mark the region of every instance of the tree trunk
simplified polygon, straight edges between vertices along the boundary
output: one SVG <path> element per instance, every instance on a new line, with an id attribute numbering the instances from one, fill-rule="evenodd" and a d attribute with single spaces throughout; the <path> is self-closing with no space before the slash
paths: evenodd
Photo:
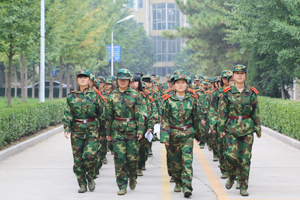
<path id="1" fill-rule="evenodd" d="M 63 69 L 62 56 L 60 56 L 60 65 L 59 80 L 60 84 L 59 89 L 59 99 L 63 98 L 62 97 L 63 90 L 62 89 L 62 77 L 63 71 L 62 73 Z"/>
<path id="2" fill-rule="evenodd" d="M 284 85 L 285 84 L 281 83 L 281 91 L 282 99 L 286 99 L 285 92 Z"/>
<path id="3" fill-rule="evenodd" d="M 33 79 L 32 93 L 32 98 L 35 98 L 35 65 L 33 62 L 33 76 L 32 81 Z"/>
<path id="4" fill-rule="evenodd" d="M 15 88 L 14 95 L 14 99 L 16 102 L 17 98 L 17 77 L 16 68 L 17 68 L 15 65 L 14 70 L 14 77 L 15 81 L 13 82 L 15 82 L 14 87 Z"/>
<path id="5" fill-rule="evenodd" d="M 49 92 L 49 101 L 53 100 L 53 80 L 52 69 L 52 65 L 51 60 L 48 60 L 48 64 L 49 74 L 50 79 Z"/>
<path id="6" fill-rule="evenodd" d="M 73 78 L 74 83 L 73 85 L 73 89 L 76 90 L 77 90 L 77 76 L 76 71 Z M 76 67 L 74 64 L 74 69 L 76 69 Z"/>
<path id="7" fill-rule="evenodd" d="M 22 103 L 25 103 L 26 100 L 25 91 L 24 75 L 23 59 L 22 52 L 21 50 L 20 55 L 20 77 L 21 83 L 20 81 L 21 91 Z"/>
<path id="8" fill-rule="evenodd" d="M 66 75 L 67 89 L 67 94 L 71 93 L 70 92 L 70 75 L 69 70 L 70 66 L 69 63 L 67 63 L 66 68 Z"/>
<path id="9" fill-rule="evenodd" d="M 8 86 L 8 79 L 7 76 L 8 78 L 7 74 L 8 70 L 6 68 L 5 71 L 5 102 L 7 102 L 7 98 Z"/>
<path id="10" fill-rule="evenodd" d="M 28 97 L 28 87 L 27 89 L 28 85 L 28 65 L 26 61 L 25 64 L 25 87 L 24 85 L 25 89 L 25 102 Z"/>
<path id="11" fill-rule="evenodd" d="M 11 46 L 11 49 L 9 57 L 9 63 L 8 74 L 7 79 L 8 77 L 7 86 L 7 104 L 8 106 L 11 105 L 11 83 L 12 67 L 12 61 L 13 57 L 12 48 Z M 10 45 L 12 46 L 12 44 Z"/>

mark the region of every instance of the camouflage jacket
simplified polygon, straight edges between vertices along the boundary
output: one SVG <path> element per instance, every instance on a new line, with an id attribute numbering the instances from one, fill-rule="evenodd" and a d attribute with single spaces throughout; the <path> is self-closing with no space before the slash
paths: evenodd
<path id="1" fill-rule="evenodd" d="M 164 100 L 162 108 L 161 125 L 161 130 L 160 141 L 163 143 L 169 143 L 171 139 L 182 139 L 190 137 L 195 137 L 198 141 L 201 138 L 200 131 L 201 118 L 202 112 L 196 97 L 192 97 L 191 93 L 187 92 L 183 100 L 181 102 L 178 98 L 175 93 L 172 95 L 167 96 Z M 177 129 L 171 129 L 170 126 L 182 127 L 191 125 L 193 126 L 186 131 L 182 131 Z"/>
<path id="2" fill-rule="evenodd" d="M 141 95 L 130 87 L 126 91 L 122 92 L 118 88 L 112 91 L 108 97 L 107 101 L 106 114 L 106 127 L 108 136 L 112 136 L 112 131 L 119 131 L 132 132 L 130 131 L 136 132 L 137 130 L 137 134 L 143 135 L 144 128 L 143 109 L 144 109 L 142 105 Z M 130 122 L 123 121 L 119 121 L 115 120 L 115 117 L 122 118 L 135 118 L 135 120 Z"/>
<path id="3" fill-rule="evenodd" d="M 221 96 L 220 96 L 223 92 L 223 88 L 221 87 L 219 87 L 219 89 L 214 91 L 212 94 L 210 102 L 209 112 L 208 116 L 210 123 L 210 129 L 216 131 L 217 131 L 218 114 L 219 104 L 219 100 Z"/>
<path id="4" fill-rule="evenodd" d="M 145 101 L 146 106 L 145 109 L 145 114 L 144 114 L 146 118 L 145 121 L 145 129 L 153 129 L 154 125 L 158 123 L 159 123 L 158 118 L 158 111 L 154 100 L 151 96 L 146 94 L 147 93 L 141 92 L 140 93 L 142 96 L 142 100 Z"/>
<path id="5" fill-rule="evenodd" d="M 209 104 L 209 100 L 207 98 L 207 92 L 201 89 L 197 89 L 196 91 L 195 89 L 195 93 L 198 95 L 198 99 L 201 109 L 202 107 L 203 115 L 203 119 L 206 120 L 208 111 Z"/>
<path id="6" fill-rule="evenodd" d="M 105 108 L 103 99 L 92 89 L 90 87 L 87 92 L 84 93 L 80 91 L 74 91 L 67 95 L 66 104 L 64 111 L 64 117 L 63 119 L 65 132 L 70 132 L 71 130 L 76 132 L 80 132 L 84 133 L 95 128 L 95 126 L 98 128 L 104 124 L 105 116 Z M 95 117 L 97 120 L 86 123 L 75 122 L 74 119 L 90 119 Z M 101 132 L 100 128 L 99 130 L 100 135 L 102 136 L 105 134 Z"/>
<path id="7" fill-rule="evenodd" d="M 255 88 L 251 88 L 245 85 L 244 90 L 240 93 L 234 85 L 229 87 L 224 90 L 223 94 L 220 99 L 219 106 L 219 115 L 218 126 L 219 130 L 218 131 L 220 135 L 224 132 L 226 132 L 237 137 L 244 136 L 256 132 L 260 137 L 261 133 L 260 112 L 259 113 L 258 99 L 257 95 L 258 93 Z M 241 120 L 237 119 L 228 119 L 229 116 L 246 116 L 247 114 L 251 118 Z"/>

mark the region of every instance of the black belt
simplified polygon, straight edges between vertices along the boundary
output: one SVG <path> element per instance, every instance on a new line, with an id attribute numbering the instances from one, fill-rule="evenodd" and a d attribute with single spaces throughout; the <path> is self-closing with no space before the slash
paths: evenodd
<path id="1" fill-rule="evenodd" d="M 186 131 L 193 126 L 191 125 L 180 127 L 172 126 L 171 124 L 170 128 L 172 129 L 176 129 L 179 130 Z"/>

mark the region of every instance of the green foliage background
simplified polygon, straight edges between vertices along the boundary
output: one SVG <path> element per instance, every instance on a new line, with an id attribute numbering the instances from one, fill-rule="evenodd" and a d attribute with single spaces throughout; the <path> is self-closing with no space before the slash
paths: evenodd
<path id="1" fill-rule="evenodd" d="M 300 102 L 288 100 L 279 99 L 267 97 L 259 96 L 259 104 L 261 121 L 262 125 L 268 127 L 292 138 L 300 140 L 300 125 L 299 121 L 300 117 Z"/>

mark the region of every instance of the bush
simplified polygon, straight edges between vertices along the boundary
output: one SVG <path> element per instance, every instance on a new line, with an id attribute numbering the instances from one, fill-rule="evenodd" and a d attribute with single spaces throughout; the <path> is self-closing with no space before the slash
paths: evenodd
<path id="1" fill-rule="evenodd" d="M 266 97 L 261 97 L 260 95 L 259 100 L 259 104 L 261 116 L 261 123 L 265 126 L 284 134 L 292 138 L 296 138 L 296 139 L 300 140 L 300 122 L 299 124 L 300 116 L 300 102 L 290 100 L 286 100 Z"/>
<path id="2" fill-rule="evenodd" d="M 4 146 L 13 141 L 18 139 L 22 136 L 29 135 L 35 133 L 41 129 L 47 127 L 51 124 L 55 124 L 61 122 L 63 118 L 65 102 L 65 99 L 60 99 L 52 101 L 43 103 L 34 103 L 26 104 L 28 103 L 13 106 L 1 109 L 0 118 L 0 146 Z"/>

